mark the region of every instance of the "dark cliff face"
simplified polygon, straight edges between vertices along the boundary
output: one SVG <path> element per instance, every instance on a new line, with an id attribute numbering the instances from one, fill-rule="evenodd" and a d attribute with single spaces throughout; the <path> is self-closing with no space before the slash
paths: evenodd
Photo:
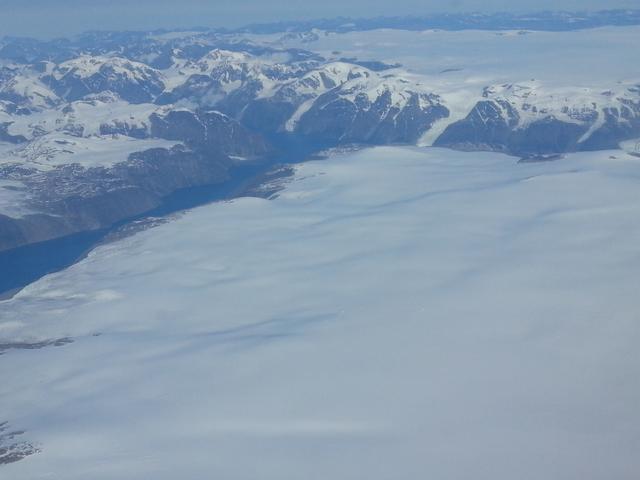
<path id="1" fill-rule="evenodd" d="M 465 119 L 452 123 L 437 139 L 433 145 L 466 150 L 482 150 L 497 151 L 523 156 L 561 153 L 602 149 L 617 148 L 620 142 L 638 135 L 640 131 L 640 104 L 629 102 L 625 110 L 604 108 L 602 114 L 595 111 L 584 112 L 573 121 L 565 121 L 549 116 L 527 123 L 523 126 L 519 124 L 520 114 L 508 102 L 496 100 L 484 100 L 477 103 Z M 589 130 L 600 120 L 599 115 L 604 115 L 603 124 L 588 135 Z"/>
<path id="2" fill-rule="evenodd" d="M 437 102 L 427 98 L 428 106 L 421 106 L 419 93 L 412 94 L 406 105 L 401 108 L 394 106 L 391 100 L 391 93 L 386 91 L 372 102 L 365 94 L 358 94 L 353 102 L 346 99 L 334 92 L 330 92 L 320 97 L 310 110 L 305 113 L 298 122 L 296 133 L 315 139 L 337 144 L 346 143 L 358 143 L 373 144 L 416 143 L 422 134 L 430 128 L 434 122 L 449 115 L 448 109 Z"/>
<path id="3" fill-rule="evenodd" d="M 182 141 L 195 150 L 206 152 L 220 153 L 225 155 L 249 158 L 259 157 L 267 154 L 270 150 L 268 143 L 261 135 L 254 133 L 233 119 L 217 111 L 200 110 L 195 112 L 183 110 L 181 111 L 170 111 L 167 115 L 152 114 L 151 119 L 151 135 L 159 138 Z"/>
<path id="4" fill-rule="evenodd" d="M 95 168 L 83 169 L 76 166 L 64 166 L 48 172 L 34 175 L 30 182 L 35 192 L 39 193 L 33 204 L 41 213 L 15 219 L 0 215 L 0 250 L 11 249 L 22 245 L 39 242 L 83 231 L 104 228 L 124 219 L 139 215 L 158 206 L 164 197 L 181 188 L 222 183 L 229 178 L 230 160 L 222 154 L 198 153 L 177 147 L 171 150 L 159 148 L 132 154 L 128 160 L 117 164 L 110 168 Z"/>
<path id="5" fill-rule="evenodd" d="M 149 132 L 146 127 L 135 125 L 125 122 L 119 122 L 117 121 L 112 123 L 100 125 L 100 135 L 106 136 L 111 135 L 120 135 L 140 139 L 144 139 L 149 138 Z"/>
<path id="6" fill-rule="evenodd" d="M 241 110 L 242 120 L 249 128 L 269 134 L 276 133 L 282 131 L 286 122 L 296 112 L 296 104 L 275 99 L 258 99 L 247 104 L 246 108 Z"/>
<path id="7" fill-rule="evenodd" d="M 506 150 L 512 130 L 518 123 L 518 113 L 507 104 L 505 106 L 507 115 L 502 114 L 502 106 L 490 101 L 480 101 L 472 110 L 465 119 L 449 125 L 433 145 L 440 146 L 467 149 L 481 149 L 502 151 Z"/>
<path id="8" fill-rule="evenodd" d="M 581 145 L 581 150 L 590 150 L 611 149 L 616 148 L 621 140 L 637 138 L 640 133 L 640 103 L 626 102 L 624 109 L 610 108 L 604 109 L 604 124 L 597 130 L 585 141 Z"/>

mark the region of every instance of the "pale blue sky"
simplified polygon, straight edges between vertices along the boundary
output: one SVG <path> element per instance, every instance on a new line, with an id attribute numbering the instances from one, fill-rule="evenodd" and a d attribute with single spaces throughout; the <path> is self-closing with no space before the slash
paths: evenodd
<path id="1" fill-rule="evenodd" d="M 640 0 L 444 0 L 228 0 L 0 0 L 0 35 L 20 35 L 45 37 L 66 35 L 94 29 L 149 29 L 165 27 L 214 26 L 239 26 L 250 23 L 284 20 L 342 16 L 369 17 L 379 15 L 390 15 L 423 14 L 436 12 L 485 11 L 507 10 L 511 11 L 570 10 L 618 8 L 639 8 Z"/>

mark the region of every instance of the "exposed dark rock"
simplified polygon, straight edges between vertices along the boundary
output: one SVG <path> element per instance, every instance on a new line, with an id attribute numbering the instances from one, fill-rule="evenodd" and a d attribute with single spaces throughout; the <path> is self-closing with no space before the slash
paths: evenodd
<path id="1" fill-rule="evenodd" d="M 0 343 L 0 355 L 1 355 L 10 350 L 35 350 L 44 348 L 49 347 L 59 347 L 67 345 L 74 342 L 71 338 L 61 338 L 57 339 L 37 342 L 22 342 L 4 343 Z M 0 439 L 1 437 L 1 429 L 0 431 Z M 2 426 L 0 423 L 0 429 Z"/>
<path id="2" fill-rule="evenodd" d="M 153 114 L 150 119 L 152 136 L 172 140 L 181 140 L 195 150 L 206 152 L 216 152 L 226 155 L 252 158 L 264 155 L 270 151 L 270 147 L 263 137 L 253 133 L 233 119 L 217 111 L 211 111 L 201 110 L 194 112 L 187 110 L 176 110 L 165 115 Z"/>
<path id="3" fill-rule="evenodd" d="M 448 110 L 437 102 L 435 97 L 425 97 L 430 106 L 420 107 L 420 94 L 412 94 L 407 104 L 401 109 L 392 105 L 390 92 L 385 92 L 372 102 L 363 94 L 359 94 L 353 102 L 346 99 L 333 90 L 318 99 L 310 110 L 305 113 L 298 122 L 296 132 L 302 135 L 338 145 L 354 143 L 384 144 L 401 143 L 415 143 L 425 131 L 427 131 L 436 120 L 448 116 Z"/>
<path id="4" fill-rule="evenodd" d="M 433 145 L 457 148 L 465 150 L 470 149 L 506 151 L 512 130 L 517 124 L 519 117 L 517 112 L 507 103 L 503 105 L 489 101 L 479 101 L 465 119 L 449 125 Z"/>
<path id="5" fill-rule="evenodd" d="M 149 137 L 149 132 L 147 128 L 122 122 L 115 122 L 111 124 L 104 124 L 100 125 L 100 135 L 122 135 L 134 138 L 143 139 Z"/>
<path id="6" fill-rule="evenodd" d="M 154 149 L 131 155 L 128 161 L 119 163 L 111 168 L 95 168 L 85 169 L 74 166 L 61 167 L 45 173 L 41 173 L 25 179 L 25 183 L 37 194 L 32 205 L 42 213 L 13 218 L 0 215 L 0 251 L 31 243 L 44 241 L 82 231 L 104 228 L 126 218 L 137 216 L 158 206 L 163 197 L 180 188 L 224 182 L 228 178 L 229 158 L 222 154 L 199 153 L 179 148 L 169 149 Z"/>
<path id="7" fill-rule="evenodd" d="M 244 109 L 242 115 L 242 120 L 245 125 L 254 130 L 266 133 L 275 133 L 282 130 L 283 126 L 294 113 L 296 109 L 296 105 L 285 101 L 281 101 L 272 98 L 256 100 L 248 104 Z"/>
<path id="8" fill-rule="evenodd" d="M 40 449 L 27 442 L 19 441 L 19 438 L 26 433 L 20 430 L 9 430 L 9 426 L 8 422 L 0 422 L 0 466 L 20 461 L 27 457 L 40 452 Z"/>
<path id="9" fill-rule="evenodd" d="M 635 138 L 640 134 L 640 105 L 629 103 L 623 109 L 604 109 L 605 120 L 603 125 L 597 130 L 585 141 L 580 146 L 582 150 L 590 150 L 613 149 L 618 148 L 619 142 L 623 140 Z"/>
<path id="10" fill-rule="evenodd" d="M 589 131 L 598 120 L 599 113 L 595 110 L 576 113 L 564 111 L 571 116 L 572 121 L 563 121 L 551 116 L 542 117 L 538 120 L 523 125 L 519 124 L 520 114 L 509 102 L 498 100 L 479 101 L 466 118 L 448 126 L 433 145 L 464 150 L 485 150 L 505 152 L 521 156 L 550 154 L 577 151 L 618 148 L 620 142 L 640 134 L 640 104 L 628 102 L 623 110 L 604 108 L 605 122 L 590 133 Z M 537 114 L 535 105 L 524 104 L 524 110 L 530 109 Z"/>

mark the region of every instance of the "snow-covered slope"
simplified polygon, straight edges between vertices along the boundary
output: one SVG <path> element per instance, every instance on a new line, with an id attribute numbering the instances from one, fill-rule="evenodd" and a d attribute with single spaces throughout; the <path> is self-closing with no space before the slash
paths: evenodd
<path id="1" fill-rule="evenodd" d="M 300 105 L 294 114 L 286 123 L 287 130 L 338 143 L 347 142 L 357 142 L 383 144 L 398 143 L 415 143 L 436 121 L 449 115 L 449 111 L 442 103 L 442 99 L 431 91 L 430 87 L 401 71 L 379 73 L 366 68 L 341 63 L 327 65 L 314 79 L 316 90 L 308 93 L 311 98 Z M 335 79 L 324 72 L 334 73 Z"/>
<path id="2" fill-rule="evenodd" d="M 27 113 L 31 110 L 36 110 L 42 108 L 49 108 L 58 104 L 60 100 L 50 87 L 41 79 L 37 71 L 28 67 L 16 65 L 8 67 L 0 67 L 0 101 L 5 101 L 14 104 L 16 112 L 22 110 Z"/>
<path id="3" fill-rule="evenodd" d="M 449 125 L 434 144 L 438 145 L 474 149 L 504 150 L 520 153 L 554 153 L 566 151 L 616 148 L 620 140 L 634 136 L 640 128 L 640 87 L 637 83 L 625 84 L 619 81 L 614 90 L 596 90 L 592 88 L 546 88 L 538 82 L 532 81 L 527 83 L 495 85 L 484 88 L 483 96 L 466 118 Z"/>
<path id="4" fill-rule="evenodd" d="M 47 133 L 56 132 L 62 132 L 81 137 L 88 137 L 120 133 L 135 138 L 143 138 L 149 135 L 149 118 L 152 113 L 158 112 L 161 108 L 151 103 L 139 104 L 131 104 L 121 99 L 115 94 L 109 92 L 101 94 L 87 96 L 82 100 L 65 103 L 55 108 L 37 110 L 28 115 L 21 115 L 7 116 L 6 120 L 11 123 L 6 131 L 15 136 L 22 136 L 30 140 Z"/>
<path id="5" fill-rule="evenodd" d="M 634 61 L 612 50 L 597 71 L 589 54 L 598 38 L 614 46 L 633 37 L 638 27 L 625 29 L 592 31 L 588 40 L 582 32 L 530 32 L 526 35 L 498 35 L 494 32 L 421 32 L 377 31 L 361 33 L 323 34 L 312 45 L 316 53 L 289 47 L 304 46 L 296 34 L 274 42 L 269 35 L 249 42 L 236 35 L 189 34 L 169 36 L 134 36 L 126 46 L 116 35 L 92 38 L 94 55 L 83 52 L 61 62 L 43 61 L 36 64 L 6 66 L 0 91 L 4 91 L 0 135 L 11 140 L 36 133 L 59 130 L 62 123 L 76 134 L 118 133 L 138 137 L 147 136 L 153 102 L 169 108 L 219 109 L 252 129 L 270 134 L 287 132 L 324 143 L 415 143 L 530 153 L 614 147 L 618 142 L 638 135 L 639 81 L 625 65 Z M 548 129 L 560 130 L 563 139 L 547 138 Z M 15 115 L 26 104 L 33 115 Z M 483 131 L 486 116 L 493 117 L 488 133 Z M 559 46 L 546 56 L 539 55 L 553 44 Z M 564 65 L 557 52 L 568 52 Z M 573 39 L 578 37 L 585 47 L 577 46 Z M 480 49 L 482 56 L 475 55 L 472 45 Z M 49 125 L 42 125 L 42 117 L 50 118 Z M 389 68 L 401 61 L 403 68 Z M 587 63 L 593 74 L 584 71 Z M 490 138 L 499 129 L 499 138 Z"/>
<path id="6" fill-rule="evenodd" d="M 0 420 L 25 433 L 12 441 L 42 451 L 3 468 L 2 475 L 17 480 L 54 476 L 75 479 L 253 478 L 286 480 L 304 478 L 367 479 L 467 478 L 470 471 L 478 480 L 610 478 L 635 480 L 640 467 L 637 452 L 638 414 L 638 284 L 640 228 L 640 159 L 618 151 L 573 154 L 558 162 L 517 164 L 517 159 L 493 153 L 462 153 L 439 149 L 379 148 L 298 167 L 295 177 L 274 201 L 250 198 L 200 208 L 163 225 L 98 249 L 70 270 L 47 277 L 0 305 Z"/>
<path id="7" fill-rule="evenodd" d="M 165 89 L 161 73 L 142 63 L 114 56 L 94 56 L 82 55 L 57 65 L 44 79 L 51 83 L 58 94 L 66 99 L 71 101 L 80 99 L 88 94 L 112 91 L 130 103 L 142 103 L 151 101 Z"/>
<path id="8" fill-rule="evenodd" d="M 450 115 L 439 120 L 420 139 L 419 144 L 433 145 L 450 125 L 466 119 L 479 103 L 488 99 L 482 94 L 491 90 L 496 100 L 504 97 L 528 123 L 532 119 L 532 107 L 527 111 L 521 108 L 526 103 L 537 109 L 536 119 L 551 119 L 550 110 L 561 120 L 559 130 L 571 130 L 571 142 L 557 143 L 553 137 L 545 146 L 535 129 L 513 138 L 509 150 L 524 154 L 533 145 L 555 151 L 614 147 L 619 140 L 633 136 L 640 126 L 617 114 L 622 110 L 634 110 L 637 119 L 639 96 L 636 88 L 639 82 L 636 65 L 640 62 L 640 51 L 628 48 L 640 34 L 640 26 L 632 26 L 571 32 L 517 31 L 512 32 L 427 30 L 415 31 L 387 29 L 346 32 L 327 32 L 309 46 L 292 36 L 279 42 L 285 47 L 311 48 L 329 60 L 350 57 L 365 61 L 399 62 L 408 71 L 419 76 L 432 92 L 440 96 Z M 493 148 L 505 150 L 504 142 L 494 146 L 475 138 L 476 128 L 469 128 L 461 138 L 446 143 L 466 144 L 466 148 Z M 575 129 L 576 121 L 563 114 L 564 107 L 579 111 L 585 108 L 593 113 L 600 112 L 597 122 L 586 122 L 586 128 Z M 498 108 L 497 116 L 508 116 L 497 102 L 490 109 Z M 530 93 L 528 101 L 518 98 L 526 89 Z M 510 85 L 516 87 L 518 92 L 501 90 Z M 254 34 L 253 39 L 257 41 L 262 37 Z"/>
<path id="9" fill-rule="evenodd" d="M 255 130 L 270 132 L 288 132 L 331 142 L 364 142 L 368 143 L 415 142 L 438 119 L 447 115 L 447 110 L 429 87 L 402 71 L 378 72 L 356 64 L 344 62 L 293 61 L 290 53 L 258 55 L 214 49 L 196 61 L 177 61 L 165 74 L 174 88 L 162 95 L 157 101 L 164 104 L 185 101 L 199 105 L 212 106 L 234 116 Z"/>
<path id="10" fill-rule="evenodd" d="M 197 60 L 174 58 L 172 66 L 163 72 L 167 80 L 167 93 L 158 100 L 163 104 L 181 99 L 188 99 L 196 103 L 211 104 L 238 90 L 250 88 L 254 96 L 268 96 L 274 87 L 283 82 L 303 74 L 317 62 L 300 61 L 292 61 L 291 56 L 285 52 L 278 54 L 268 53 L 261 55 L 254 55 L 245 51 L 232 51 L 214 48 Z"/>
<path id="11" fill-rule="evenodd" d="M 172 149 L 178 142 L 160 139 L 152 139 L 140 140 L 125 136 L 114 135 L 106 137 L 91 137 L 85 138 L 54 133 L 45 135 L 40 136 L 31 142 L 15 146 L 14 148 L 4 150 L 0 159 L 0 167 L 13 164 L 27 169 L 48 170 L 61 166 L 76 165 L 81 168 L 110 167 L 118 163 L 126 162 L 130 154 L 154 148 Z"/>

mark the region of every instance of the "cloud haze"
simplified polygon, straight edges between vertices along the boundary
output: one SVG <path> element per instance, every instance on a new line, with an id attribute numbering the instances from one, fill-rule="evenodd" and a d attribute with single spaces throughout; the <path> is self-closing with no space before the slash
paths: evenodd
<path id="1" fill-rule="evenodd" d="M 449 0 L 445 1 L 423 0 L 400 0 L 393 2 L 386 0 L 356 0 L 347 3 L 337 0 L 312 1 L 308 0 L 246 0 L 242 1 L 220 0 L 213 1 L 185 0 L 178 3 L 166 0 L 141 0 L 134 2 L 115 0 L 108 2 L 101 0 L 29 0 L 0 0 L 0 35 L 49 36 L 61 36 L 96 29 L 150 29 L 167 27 L 212 26 L 239 26 L 249 23 L 322 17 L 394 15 L 421 14 L 437 12 L 486 11 L 517 11 L 605 9 L 610 8 L 637 8 L 636 0 L 614 0 L 607 2 L 600 0 L 565 0 L 561 2 L 550 0 L 514 0 Z"/>

